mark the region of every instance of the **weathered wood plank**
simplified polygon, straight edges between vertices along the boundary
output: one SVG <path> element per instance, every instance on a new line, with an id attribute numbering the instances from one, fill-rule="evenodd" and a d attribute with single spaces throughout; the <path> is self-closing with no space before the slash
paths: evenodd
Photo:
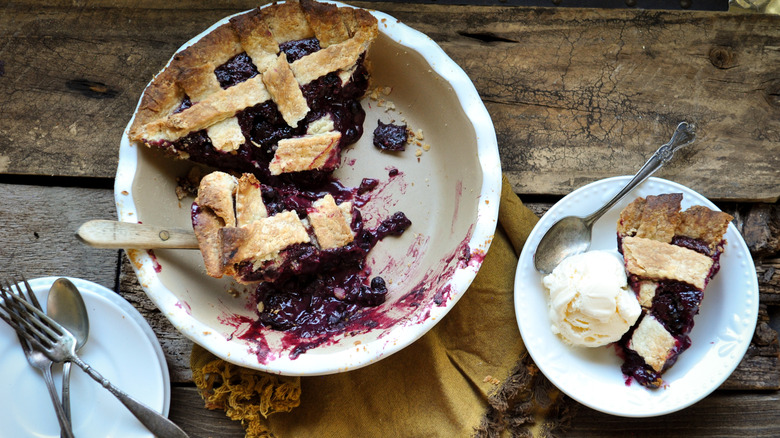
<path id="1" fill-rule="evenodd" d="M 93 218 L 117 218 L 112 190 L 65 187 L 46 187 L 26 185 L 0 184 L 0 242 L 0 279 L 23 274 L 28 278 L 47 276 L 73 276 L 96 282 L 113 290 L 116 282 L 119 252 L 115 250 L 97 250 L 81 244 L 74 233 L 82 223 Z"/>
<path id="2" fill-rule="evenodd" d="M 760 299 L 762 303 L 775 306 L 780 305 L 780 259 L 775 259 L 771 260 L 761 260 L 757 261 L 756 267 L 761 295 Z"/>
<path id="3" fill-rule="evenodd" d="M 171 381 L 176 383 L 187 382 L 192 382 L 192 373 L 189 365 L 190 361 L 190 355 L 193 343 L 174 328 L 170 322 L 162 313 L 145 293 L 139 283 L 126 254 L 122 250 L 121 269 L 119 279 L 119 294 L 131 303 L 144 317 L 156 334 L 165 355 L 169 370 Z"/>
<path id="4" fill-rule="evenodd" d="M 222 410 L 209 410 L 204 407 L 204 402 L 197 390 L 194 386 L 173 386 L 172 391 L 169 418 L 193 438 L 244 438 L 245 434 L 240 422 L 230 420 Z"/>
<path id="5" fill-rule="evenodd" d="M 780 408 L 780 396 L 774 393 L 753 393 L 747 394 L 724 391 L 718 391 L 687 409 L 663 417 L 663 422 L 656 418 L 627 418 L 611 416 L 580 405 L 575 408 L 571 426 L 562 436 L 591 437 L 679 437 L 773 437 L 780 436 L 780 424 L 777 420 L 777 413 Z M 202 399 L 195 388 L 174 386 L 172 396 L 170 418 L 194 437 L 230 438 L 244 436 L 239 423 L 229 420 L 222 411 L 210 411 L 204 408 Z"/>
<path id="6" fill-rule="evenodd" d="M 775 414 L 780 407 L 780 397 L 777 393 L 761 394 L 743 394 L 719 391 L 688 408 L 659 418 L 622 418 L 605 414 L 580 406 L 573 418 L 571 427 L 565 435 L 583 438 L 598 437 L 669 437 L 773 437 L 780 436 L 780 425 Z"/>
<path id="7" fill-rule="evenodd" d="M 774 256 L 773 255 L 780 254 L 780 205 L 759 204 L 751 206 L 749 211 L 744 216 L 741 232 L 747 244 L 754 256 L 761 258 Z"/>
<path id="8" fill-rule="evenodd" d="M 667 140 L 676 122 L 685 119 L 699 124 L 699 140 L 658 175 L 679 181 L 714 199 L 776 200 L 780 194 L 778 180 L 780 165 L 780 75 L 775 67 L 780 61 L 780 17 L 680 11 L 598 10 L 423 5 L 358 2 L 354 4 L 380 9 L 434 38 L 471 77 L 493 117 L 498 136 L 504 169 L 518 193 L 564 194 L 588 182 L 607 176 L 633 173 L 660 143 Z M 161 68 L 177 47 L 221 17 L 255 6 L 257 2 L 233 1 L 225 5 L 199 1 L 163 6 L 151 0 L 139 3 L 106 0 L 75 7 L 69 2 L 45 1 L 5 4 L 0 15 L 0 60 L 4 65 L 0 85 L 0 172 L 110 177 L 114 174 L 119 139 L 145 83 Z"/>
<path id="9" fill-rule="evenodd" d="M 548 193 L 563 194 L 602 177 L 634 173 L 661 143 L 667 140 L 678 121 L 687 120 L 698 124 L 698 142 L 683 152 L 658 175 L 681 182 L 714 199 L 777 199 L 779 164 L 777 117 L 780 112 L 776 93 L 780 78 L 776 70 L 766 66 L 780 63 L 780 18 L 646 11 L 626 14 L 620 11 L 506 8 L 493 10 L 432 11 L 424 19 L 414 18 L 414 9 L 395 4 L 389 12 L 435 39 L 469 74 L 487 105 L 496 126 L 504 170 L 518 193 Z M 752 176 L 744 180 L 729 173 L 743 171 Z M 768 134 L 752 135 L 766 128 Z"/>

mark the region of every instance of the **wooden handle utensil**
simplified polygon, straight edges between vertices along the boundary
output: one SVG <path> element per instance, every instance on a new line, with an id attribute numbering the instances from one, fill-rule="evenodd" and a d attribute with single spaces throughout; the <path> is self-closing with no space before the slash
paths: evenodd
<path id="1" fill-rule="evenodd" d="M 199 249 L 198 242 L 192 230 L 172 228 L 143 224 L 105 220 L 93 220 L 85 223 L 77 230 L 77 237 L 84 243 L 93 247 L 115 249 L 125 248 L 140 249 L 156 249 L 160 248 L 177 249 Z"/>

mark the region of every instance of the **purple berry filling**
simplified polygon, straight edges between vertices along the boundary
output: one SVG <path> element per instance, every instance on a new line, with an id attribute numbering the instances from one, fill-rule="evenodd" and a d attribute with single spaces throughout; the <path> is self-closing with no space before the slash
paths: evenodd
<path id="1" fill-rule="evenodd" d="M 221 87 L 225 89 L 256 76 L 258 72 L 250 57 L 244 52 L 235 56 L 222 65 L 216 68 L 214 72 Z"/>
<path id="2" fill-rule="evenodd" d="M 298 245 L 287 252 L 284 260 L 292 262 L 279 271 L 285 275 L 275 281 L 261 283 L 256 290 L 257 300 L 262 303 L 259 320 L 263 324 L 278 330 L 290 330 L 305 338 L 339 329 L 354 314 L 363 308 L 378 306 L 384 302 L 387 291 L 384 279 L 377 276 L 368 281 L 370 274 L 364 263 L 367 254 L 376 243 L 388 235 L 401 233 L 412 224 L 402 213 L 397 213 L 382 222 L 376 230 L 365 230 L 358 212 L 352 226 L 357 236 L 353 242 L 343 247 L 330 250 L 319 250 L 311 245 Z"/>
<path id="3" fill-rule="evenodd" d="M 374 146 L 382 150 L 389 151 L 404 151 L 408 137 L 407 126 L 403 125 L 385 124 L 378 120 L 378 124 L 373 133 L 373 142 Z"/>
<path id="4" fill-rule="evenodd" d="M 225 170 L 254 173 L 261 182 L 273 185 L 295 184 L 307 187 L 314 187 L 327 182 L 330 174 L 339 164 L 341 149 L 356 142 L 362 137 L 365 114 L 359 100 L 368 88 L 368 77 L 363 55 L 358 61 L 357 66 L 349 81 L 344 84 L 336 73 L 330 73 L 301 87 L 302 92 L 307 101 L 310 111 L 295 127 L 288 126 L 272 100 L 243 110 L 236 114 L 243 133 L 247 140 L 235 153 L 225 153 L 214 149 L 204 129 L 172 142 L 159 142 L 152 145 L 171 152 L 187 152 L 190 160 Z M 323 169 L 272 176 L 267 167 L 274 155 L 278 140 L 306 135 L 308 124 L 328 115 L 342 136 L 338 146 L 339 153 Z M 215 74 L 221 86 L 227 88 L 259 74 L 246 53 L 241 53 L 217 68 Z M 286 42 L 282 48 L 288 59 L 301 57 L 320 49 L 317 39 Z M 176 112 L 182 111 L 198 103 L 192 103 L 186 95 Z"/>
<path id="5" fill-rule="evenodd" d="M 286 42 L 279 45 L 281 51 L 285 53 L 289 64 L 312 53 L 319 51 L 321 48 L 318 38 L 309 38 L 300 40 Z"/>
<path id="6" fill-rule="evenodd" d="M 641 318 L 617 343 L 616 347 L 625 361 L 621 368 L 623 372 L 629 379 L 633 378 L 643 386 L 654 388 L 662 384 L 661 374 L 676 362 L 679 355 L 691 345 L 689 334 L 694 326 L 694 318 L 698 313 L 703 297 L 703 292 L 692 286 L 682 282 L 667 280 L 657 281 L 656 293 L 649 311 L 669 332 L 677 341 L 675 346 L 665 364 L 664 369 L 658 372 L 648 365 L 642 357 L 627 347 L 636 326 L 641 322 Z M 708 245 L 702 240 L 683 236 L 675 236 L 671 243 L 675 245 L 685 247 L 711 257 L 713 261 L 713 266 L 708 275 L 707 282 L 719 271 L 719 260 L 722 253 L 723 244 L 718 245 L 716 251 L 711 251 Z M 644 279 L 631 275 L 628 280 L 630 288 L 638 295 L 640 284 Z M 618 248 L 622 248 L 622 239 L 618 237 Z"/>
<path id="7" fill-rule="evenodd" d="M 358 195 L 362 195 L 369 192 L 374 190 L 379 184 L 379 180 L 371 178 L 363 178 L 357 192 Z"/>
<path id="8" fill-rule="evenodd" d="M 185 95 L 179 107 L 174 110 L 173 113 L 179 113 L 184 110 L 192 106 L 192 103 L 189 97 Z"/>

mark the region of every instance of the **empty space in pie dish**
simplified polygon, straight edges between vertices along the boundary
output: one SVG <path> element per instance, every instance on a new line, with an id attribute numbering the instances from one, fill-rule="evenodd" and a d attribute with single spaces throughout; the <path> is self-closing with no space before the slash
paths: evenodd
<path id="1" fill-rule="evenodd" d="M 246 319 L 257 320 L 252 293 L 255 287 L 238 285 L 229 278 L 215 279 L 207 276 L 199 250 L 128 251 L 133 267 L 146 293 L 180 332 L 220 357 L 243 366 L 288 375 L 315 375 L 346 371 L 370 364 L 403 348 L 422 336 L 452 308 L 471 283 L 491 242 L 497 221 L 501 179 L 500 164 L 493 125 L 470 79 L 431 39 L 382 13 L 373 13 L 378 19 L 380 34 L 367 54 L 372 78 L 369 93 L 361 102 L 366 112 L 364 133 L 359 142 L 343 150 L 341 166 L 334 174 L 345 186 L 356 187 L 364 177 L 380 180 L 368 203 L 360 208 L 369 229 L 398 210 L 404 212 L 413 224 L 401 237 L 387 237 L 374 247 L 367 258 L 373 276 L 380 275 L 388 282 L 387 302 L 371 311 L 381 323 L 377 328 L 354 334 L 340 334 L 294 358 L 289 354 L 295 346 L 284 333 L 266 329 L 261 332 L 267 351 L 261 352 L 257 343 L 239 338 L 248 327 Z M 128 141 L 125 135 L 122 140 L 115 190 L 119 220 L 191 229 L 190 208 L 193 198 L 176 198 L 177 179 L 186 175 L 196 164 L 167 157 L 158 151 Z M 383 152 L 373 146 L 371 137 L 377 122 L 405 124 L 413 131 L 423 134 L 419 145 L 411 144 L 402 152 Z M 395 168 L 398 176 L 389 176 Z"/>

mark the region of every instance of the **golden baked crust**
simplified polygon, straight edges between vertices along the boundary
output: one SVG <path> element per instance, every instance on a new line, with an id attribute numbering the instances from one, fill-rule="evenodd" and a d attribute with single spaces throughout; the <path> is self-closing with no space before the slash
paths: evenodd
<path id="1" fill-rule="evenodd" d="M 675 231 L 680 222 L 679 212 L 683 194 L 676 193 L 656 196 L 649 196 L 645 198 L 638 198 L 631 203 L 621 212 L 617 230 L 620 235 L 648 238 L 669 243 L 675 235 Z"/>
<path id="2" fill-rule="evenodd" d="M 352 219 L 351 212 L 351 203 L 346 202 L 338 206 L 332 196 L 329 194 L 314 203 L 307 213 L 307 216 L 311 224 L 317 239 L 319 246 L 323 249 L 330 249 L 340 247 L 346 245 L 354 240 L 354 236 L 349 225 Z"/>
<path id="3" fill-rule="evenodd" d="M 213 172 L 203 177 L 201 181 L 198 196 L 195 201 L 201 208 L 208 208 L 219 218 L 224 226 L 235 226 L 236 222 L 233 200 L 238 184 L 238 180 L 231 175 L 221 172 Z"/>
<path id="4" fill-rule="evenodd" d="M 240 111 L 270 100 L 276 105 L 288 126 L 295 128 L 310 110 L 300 87 L 333 71 L 347 79 L 378 33 L 376 19 L 367 11 L 306 0 L 291 1 L 275 4 L 234 17 L 173 57 L 169 65 L 155 77 L 145 91 L 129 131 L 129 138 L 134 141 L 163 147 L 191 133 L 205 130 L 215 149 L 224 153 L 234 152 L 247 141 L 235 117 Z M 255 76 L 223 89 L 216 77 L 215 70 L 229 60 L 245 52 L 259 73 Z M 313 37 L 318 38 L 321 49 L 290 63 L 278 44 Z M 187 153 L 171 149 L 182 158 L 188 158 Z M 185 97 L 192 103 L 189 107 L 182 107 Z"/>
<path id="5" fill-rule="evenodd" d="M 322 169 L 331 161 L 335 166 L 334 157 L 338 143 L 341 137 L 341 132 L 333 131 L 322 134 L 280 140 L 274 157 L 269 164 L 269 170 L 271 175 L 317 169 Z"/>
<path id="6" fill-rule="evenodd" d="M 305 220 L 300 219 L 295 211 L 285 211 L 269 216 L 262 198 L 262 186 L 254 175 L 247 173 L 238 178 L 223 172 L 216 171 L 206 175 L 201 181 L 195 201 L 196 207 L 193 219 L 193 227 L 199 243 L 207 273 L 213 277 L 219 278 L 225 275 L 236 277 L 237 281 L 244 282 L 238 272 L 243 265 L 250 264 L 252 271 L 262 271 L 280 264 L 285 250 L 295 244 L 311 244 L 322 250 L 338 248 L 348 244 L 355 239 L 350 225 L 352 220 L 352 204 L 347 202 L 337 205 L 332 195 L 328 194 L 312 203 Z"/>
<path id="7" fill-rule="evenodd" d="M 308 243 L 310 239 L 306 227 L 294 211 L 286 211 L 272 216 L 256 220 L 250 224 L 239 227 L 225 227 L 220 230 L 222 237 L 222 244 L 223 266 L 228 267 L 245 262 L 250 262 L 258 267 L 260 263 L 276 258 L 282 250 L 297 243 Z"/>
<path id="8" fill-rule="evenodd" d="M 623 241 L 623 252 L 627 271 L 632 274 L 644 279 L 660 280 L 665 279 L 679 281 L 695 286 L 698 290 L 703 290 L 706 285 L 713 262 L 711 258 L 690 249 L 649 239 L 636 237 L 625 237 Z"/>
<path id="9" fill-rule="evenodd" d="M 662 374 L 670 363 L 690 345 L 689 333 L 703 297 L 705 287 L 719 269 L 719 254 L 723 251 L 724 237 L 732 216 L 701 206 L 695 206 L 680 212 L 683 194 L 673 193 L 636 199 L 621 212 L 617 227 L 619 242 L 630 284 L 643 310 L 643 317 L 627 341 L 621 346 L 636 353 L 645 362 L 641 366 L 642 372 L 636 372 L 635 364 L 626 363 L 629 367 L 627 372 L 645 386 L 656 388 L 663 384 Z"/>
<path id="10" fill-rule="evenodd" d="M 222 254 L 222 243 L 219 230 L 225 227 L 234 227 L 236 223 L 235 210 L 233 200 L 239 181 L 231 175 L 221 172 L 214 172 L 202 177 L 195 202 L 198 206 L 197 218 L 193 221 L 193 228 L 196 235 L 207 272 L 210 276 L 219 278 L 223 275 Z"/>
<path id="11" fill-rule="evenodd" d="M 676 344 L 676 340 L 665 328 L 660 322 L 650 315 L 646 315 L 641 321 L 635 330 L 629 343 L 629 347 L 642 357 L 648 365 L 658 372 L 662 371 Z"/>
<path id="12" fill-rule="evenodd" d="M 722 249 L 723 237 L 733 216 L 701 206 L 693 206 L 684 211 L 680 211 L 683 195 L 678 193 L 638 198 L 632 202 L 621 212 L 617 227 L 618 234 L 622 242 L 621 251 L 624 255 L 627 273 L 637 276 L 644 280 L 656 280 L 667 279 L 685 282 L 703 291 L 710 277 L 713 261 L 709 256 Z M 707 245 L 710 253 L 704 254 L 679 246 L 671 244 L 673 239 L 682 237 L 699 240 Z M 646 285 L 639 291 L 639 298 L 645 303 L 652 300 L 655 288 Z"/>
<path id="13" fill-rule="evenodd" d="M 197 214 L 197 218 L 193 222 L 193 227 L 204 262 L 207 274 L 216 278 L 221 278 L 223 274 L 222 257 L 222 245 L 221 236 L 219 230 L 224 227 L 224 223 L 214 214 L 207 209 L 203 209 Z"/>
<path id="14" fill-rule="evenodd" d="M 712 210 L 703 206 L 693 206 L 681 213 L 681 222 L 677 229 L 676 234 L 705 242 L 712 253 L 720 245 L 727 230 L 729 224 L 733 217 L 726 213 Z"/>
<path id="15" fill-rule="evenodd" d="M 658 287 L 658 283 L 654 281 L 644 280 L 645 281 L 640 281 L 638 285 L 639 289 L 637 293 L 637 297 L 640 305 L 644 308 L 649 308 L 652 306 L 652 302 L 656 295 Z"/>
<path id="16" fill-rule="evenodd" d="M 235 198 L 236 220 L 237 227 L 250 224 L 254 221 L 268 217 L 268 213 L 262 198 L 262 192 L 260 183 L 254 175 L 250 174 L 243 174 L 239 180 Z"/>
<path id="17" fill-rule="evenodd" d="M 347 40 L 351 37 L 347 26 L 332 26 L 331 23 L 337 22 L 341 22 L 341 15 L 339 12 L 339 8 L 331 4 L 320 3 L 308 0 L 304 0 L 300 3 L 303 10 L 308 18 L 308 22 L 315 36 L 320 42 L 321 48 L 326 48 L 331 45 Z"/>
<path id="18" fill-rule="evenodd" d="M 245 141 L 237 117 L 232 117 L 221 121 L 207 128 L 207 134 L 210 138 L 215 149 L 224 152 L 231 152 L 237 150 Z"/>
<path id="19" fill-rule="evenodd" d="M 704 206 L 696 205 L 681 212 L 681 202 L 684 196 L 679 193 L 672 193 L 644 198 L 639 197 L 622 210 L 617 226 L 618 235 L 622 237 L 629 236 L 635 236 L 670 243 L 675 236 L 682 236 L 700 240 L 706 243 L 712 252 L 721 243 L 729 223 L 734 218 L 726 213 L 712 210 Z"/>
<path id="20" fill-rule="evenodd" d="M 306 100 L 299 86 L 293 71 L 287 61 L 285 54 L 280 54 L 277 59 L 262 75 L 263 80 L 271 96 L 288 125 L 293 126 L 297 126 L 298 122 L 305 117 L 309 110 Z"/>

